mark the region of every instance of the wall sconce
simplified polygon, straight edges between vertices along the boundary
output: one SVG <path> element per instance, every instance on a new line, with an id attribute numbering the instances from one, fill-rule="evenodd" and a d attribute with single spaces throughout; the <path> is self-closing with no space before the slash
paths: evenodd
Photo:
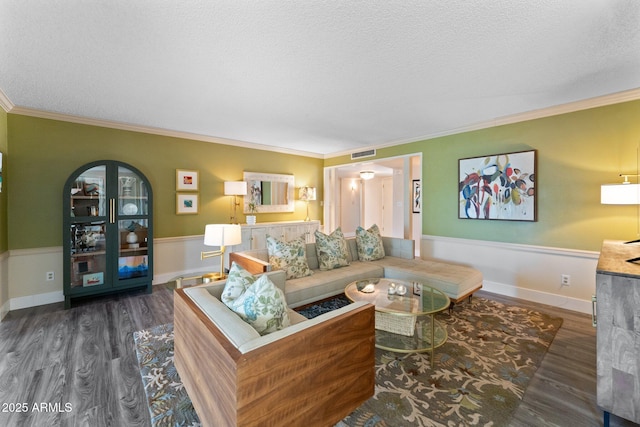
<path id="1" fill-rule="evenodd" d="M 299 199 L 306 203 L 306 216 L 305 221 L 310 221 L 309 212 L 309 201 L 316 201 L 316 187 L 310 187 L 306 186 L 304 187 L 300 187 L 299 192 Z"/>
<path id="2" fill-rule="evenodd" d="M 204 245 L 209 246 L 220 246 L 219 250 L 201 252 L 201 260 L 213 257 L 220 256 L 220 273 L 209 275 L 215 280 L 223 280 L 226 276 L 224 269 L 224 260 L 225 246 L 237 245 L 241 243 L 241 226 L 238 224 L 209 224 L 205 226 Z"/>
<path id="3" fill-rule="evenodd" d="M 360 177 L 364 180 L 369 180 L 374 178 L 375 174 L 375 172 L 373 171 L 361 171 L 360 173 Z"/>
<path id="4" fill-rule="evenodd" d="M 233 196 L 232 205 L 232 210 L 230 218 L 230 224 L 236 224 L 238 223 L 236 215 L 237 209 L 240 203 L 237 199 L 237 196 L 241 195 L 243 196 L 247 194 L 247 183 L 244 181 L 228 181 L 224 183 L 224 194 Z"/>

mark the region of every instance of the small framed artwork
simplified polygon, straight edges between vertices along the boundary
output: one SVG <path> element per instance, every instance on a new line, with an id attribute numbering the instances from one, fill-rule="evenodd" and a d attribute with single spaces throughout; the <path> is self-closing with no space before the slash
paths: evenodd
<path id="1" fill-rule="evenodd" d="M 412 213 L 420 213 L 421 211 L 422 201 L 421 194 L 422 196 L 421 185 L 421 180 L 412 180 Z"/>
<path id="2" fill-rule="evenodd" d="M 459 164 L 458 197 L 458 215 L 460 219 L 497 220 L 526 221 L 536 221 L 536 154 L 536 150 L 524 151 L 460 159 Z"/>
<path id="3" fill-rule="evenodd" d="M 92 273 L 86 274 L 82 276 L 83 280 L 83 286 L 86 287 L 92 286 L 96 286 L 104 284 L 104 273 L 102 272 L 95 272 L 97 273 Z"/>
<path id="4" fill-rule="evenodd" d="M 190 170 L 176 169 L 176 191 L 198 191 L 199 187 L 199 174 L 197 170 Z"/>
<path id="5" fill-rule="evenodd" d="M 198 214 L 199 205 L 198 200 L 198 194 L 182 194 L 178 193 L 176 196 L 176 214 Z"/>

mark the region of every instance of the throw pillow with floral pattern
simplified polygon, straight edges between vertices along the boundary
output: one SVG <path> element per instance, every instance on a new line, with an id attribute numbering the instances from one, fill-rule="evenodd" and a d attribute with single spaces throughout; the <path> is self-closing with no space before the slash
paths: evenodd
<path id="1" fill-rule="evenodd" d="M 284 292 L 273 283 L 264 273 L 245 289 L 244 292 L 230 302 L 227 306 L 255 329 L 261 336 L 284 328 L 290 326 L 290 319 L 288 313 Z"/>
<path id="2" fill-rule="evenodd" d="M 221 296 L 221 301 L 227 306 L 240 296 L 246 289 L 248 287 L 256 281 L 256 277 L 239 265 L 233 262 L 230 268 L 226 283 Z"/>
<path id="3" fill-rule="evenodd" d="M 314 233 L 316 241 L 316 252 L 320 270 L 330 270 L 349 265 L 347 258 L 347 244 L 340 227 L 333 231 L 329 236 L 317 230 Z"/>
<path id="4" fill-rule="evenodd" d="M 385 257 L 384 247 L 378 226 L 375 224 L 366 230 L 359 226 L 356 229 L 356 242 L 359 260 L 364 261 L 371 261 L 381 259 Z"/>
<path id="5" fill-rule="evenodd" d="M 306 254 L 306 243 L 303 237 L 298 238 L 288 242 L 284 242 L 268 234 L 266 238 L 269 258 L 269 262 L 273 270 L 284 270 L 286 274 L 286 279 L 301 278 L 313 274 L 308 265 Z"/>

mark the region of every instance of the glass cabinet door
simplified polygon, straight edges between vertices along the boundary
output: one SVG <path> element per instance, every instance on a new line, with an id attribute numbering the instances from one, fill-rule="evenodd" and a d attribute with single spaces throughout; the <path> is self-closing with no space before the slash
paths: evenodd
<path id="1" fill-rule="evenodd" d="M 106 231 L 107 215 L 107 179 L 105 166 L 101 165 L 86 170 L 75 178 L 69 190 L 70 202 L 71 202 L 68 235 L 70 259 L 70 285 L 71 289 L 98 287 L 105 284 L 107 263 L 107 235 Z"/>
<path id="2" fill-rule="evenodd" d="M 119 237 L 118 272 L 118 280 L 122 281 L 135 278 L 145 277 L 149 275 L 148 245 L 149 231 L 148 213 L 149 207 L 149 200 L 146 180 L 135 172 L 123 166 L 119 166 L 117 176 L 118 188 L 117 207 Z"/>

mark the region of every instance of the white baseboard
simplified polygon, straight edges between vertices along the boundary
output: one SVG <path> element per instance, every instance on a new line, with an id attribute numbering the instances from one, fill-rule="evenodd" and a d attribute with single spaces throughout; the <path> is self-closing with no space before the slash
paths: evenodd
<path id="1" fill-rule="evenodd" d="M 64 301 L 64 295 L 62 291 L 56 291 L 52 292 L 20 297 L 12 298 L 10 301 L 10 309 L 14 310 L 43 305 L 55 303 Z"/>
<path id="2" fill-rule="evenodd" d="M 592 314 L 592 306 L 591 301 L 587 301 L 580 299 L 534 290 L 516 287 L 514 286 L 484 280 L 482 290 L 493 293 L 525 300 L 574 311 L 588 314 Z"/>

